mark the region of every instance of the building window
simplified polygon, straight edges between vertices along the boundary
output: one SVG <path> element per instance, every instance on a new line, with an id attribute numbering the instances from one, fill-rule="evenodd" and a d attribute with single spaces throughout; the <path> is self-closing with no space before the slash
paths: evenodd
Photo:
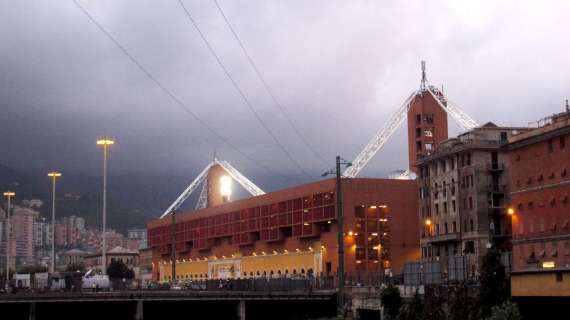
<path id="1" fill-rule="evenodd" d="M 444 230 L 445 234 L 448 234 L 448 224 L 446 223 L 444 223 Z"/>
<path id="2" fill-rule="evenodd" d="M 418 151 L 421 151 L 422 149 L 422 143 L 421 141 L 417 141 L 416 143 L 416 147 Z"/>
<path id="3" fill-rule="evenodd" d="M 474 241 L 467 241 L 465 244 L 465 253 L 467 253 L 471 254 L 475 253 L 475 250 Z"/>
<path id="4" fill-rule="evenodd" d="M 421 124 L 421 114 L 416 114 L 416 124 Z"/>
<path id="5" fill-rule="evenodd" d="M 473 232 L 474 230 L 474 223 L 472 219 L 470 221 L 470 231 Z"/>
<path id="6" fill-rule="evenodd" d="M 469 197 L 469 209 L 472 210 L 473 208 L 473 198 L 471 197 Z"/>
<path id="7" fill-rule="evenodd" d="M 456 227 L 456 223 L 457 222 L 453 221 L 452 226 L 452 232 L 455 233 L 457 232 Z"/>
<path id="8" fill-rule="evenodd" d="M 448 209 L 447 202 L 445 202 L 443 203 L 444 207 L 444 214 L 447 214 L 448 213 Z"/>
<path id="9" fill-rule="evenodd" d="M 561 136 L 559 142 L 560 140 L 560 149 L 565 149 L 565 136 Z"/>
<path id="10" fill-rule="evenodd" d="M 455 200 L 452 200 L 452 211 L 455 212 L 456 212 L 456 204 Z"/>
<path id="11" fill-rule="evenodd" d="M 435 214 L 438 215 L 439 215 L 439 204 L 435 204 Z"/>
<path id="12" fill-rule="evenodd" d="M 416 128 L 416 136 L 417 138 L 421 137 L 421 128 Z"/>
<path id="13" fill-rule="evenodd" d="M 547 143 L 548 147 L 548 152 L 551 153 L 554 151 L 553 145 L 553 141 L 551 138 L 550 141 L 549 139 Z"/>

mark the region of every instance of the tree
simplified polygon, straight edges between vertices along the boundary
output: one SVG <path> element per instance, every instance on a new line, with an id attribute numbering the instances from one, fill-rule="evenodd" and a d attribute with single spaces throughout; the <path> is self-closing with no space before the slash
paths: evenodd
<path id="1" fill-rule="evenodd" d="M 448 316 L 448 320 L 461 320 L 476 319 L 477 312 L 478 308 L 478 303 L 477 299 L 471 299 L 468 295 L 468 291 L 466 286 L 458 286 L 450 289 L 450 296 L 448 304 L 449 315 Z"/>
<path id="2" fill-rule="evenodd" d="M 425 288 L 423 316 L 419 319 L 431 320 L 435 320 L 446 319 L 446 313 L 445 304 L 446 300 L 442 295 L 440 291 L 442 287 L 432 286 L 426 286 Z"/>
<path id="3" fill-rule="evenodd" d="M 416 292 L 411 301 L 403 305 L 400 311 L 399 320 L 413 320 L 422 319 L 423 309 L 424 307 L 422 299 L 417 291 Z"/>
<path id="4" fill-rule="evenodd" d="M 129 270 L 125 263 L 119 260 L 113 259 L 112 260 L 107 269 L 107 273 L 110 279 L 118 279 L 127 278 L 127 277 Z"/>
<path id="5" fill-rule="evenodd" d="M 481 269 L 481 288 L 479 298 L 481 314 L 481 319 L 489 315 L 492 307 L 501 305 L 509 296 L 508 287 L 505 269 L 500 260 L 500 255 L 498 251 L 491 248 L 483 258 Z"/>
<path id="6" fill-rule="evenodd" d="M 500 306 L 494 306 L 492 307 L 490 316 L 485 320 L 521 320 L 522 318 L 520 313 L 516 304 L 510 301 L 506 301 Z"/>
<path id="7" fill-rule="evenodd" d="M 396 319 L 399 313 L 402 304 L 402 300 L 399 289 L 392 285 L 390 285 L 381 291 L 381 302 L 386 311 L 386 313 L 390 319 Z"/>

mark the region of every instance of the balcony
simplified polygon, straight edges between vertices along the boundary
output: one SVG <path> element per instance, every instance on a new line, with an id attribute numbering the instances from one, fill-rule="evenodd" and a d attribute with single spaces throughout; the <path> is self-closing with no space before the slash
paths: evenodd
<path id="1" fill-rule="evenodd" d="M 505 164 L 503 163 L 495 163 L 491 162 L 486 164 L 486 169 L 489 171 L 504 171 L 505 169 Z"/>
<path id="2" fill-rule="evenodd" d="M 428 238 L 428 241 L 432 243 L 436 243 L 449 242 L 458 241 L 459 239 L 459 235 L 456 233 L 448 233 L 450 234 L 446 234 L 436 235 Z"/>

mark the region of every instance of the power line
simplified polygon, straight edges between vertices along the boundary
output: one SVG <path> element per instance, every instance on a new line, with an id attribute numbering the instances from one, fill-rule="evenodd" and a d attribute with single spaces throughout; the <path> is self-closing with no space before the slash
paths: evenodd
<path id="1" fill-rule="evenodd" d="M 245 47 L 243 43 L 219 4 L 217 0 L 213 0 L 217 8 L 224 20 L 240 47 L 263 86 L 273 102 L 280 110 L 283 115 L 296 134 L 302 141 L 308 149 L 310 149 L 312 153 L 326 165 L 330 164 L 316 151 L 316 150 L 308 141 L 304 135 L 300 131 L 289 116 L 287 111 L 285 107 L 281 104 L 273 93 L 265 79 L 262 75 L 253 59 Z"/>
<path id="2" fill-rule="evenodd" d="M 237 83 L 231 75 L 203 33 L 182 1 L 183 0 L 177 0 L 185 13 L 187 17 L 198 33 L 215 59 L 226 75 L 244 102 L 264 129 L 266 131 L 287 157 L 306 177 L 311 177 L 300 165 L 292 156 L 286 149 L 283 145 L 259 115 L 245 95 Z"/>
<path id="3" fill-rule="evenodd" d="M 82 12 L 112 43 L 134 64 L 156 85 L 180 107 L 197 121 L 205 128 L 218 138 L 221 141 L 239 154 L 253 163 L 263 168 L 269 172 L 273 173 L 287 179 L 290 178 L 274 171 L 256 160 L 241 150 L 235 145 L 229 141 L 226 137 L 219 133 L 212 127 L 191 110 L 171 91 L 156 78 L 117 40 L 76 0 L 72 0 L 73 2 Z"/>

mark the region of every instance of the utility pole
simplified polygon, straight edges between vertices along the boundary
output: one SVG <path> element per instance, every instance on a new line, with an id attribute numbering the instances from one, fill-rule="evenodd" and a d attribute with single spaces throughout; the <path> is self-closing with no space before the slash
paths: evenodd
<path id="1" fill-rule="evenodd" d="M 171 262 L 172 270 L 172 279 L 171 277 L 172 282 L 174 282 L 176 278 L 176 220 L 175 218 L 176 212 L 174 209 L 172 212 L 171 237 L 171 256 L 172 264 Z"/>
<path id="2" fill-rule="evenodd" d="M 336 178 L 336 199 L 337 221 L 338 269 L 338 282 L 337 305 L 337 317 L 340 319 L 344 319 L 345 310 L 344 309 L 344 292 L 345 276 L 344 253 L 344 231 L 343 214 L 342 191 L 342 186 L 341 165 L 348 167 L 352 166 L 352 163 L 345 160 L 338 156 L 337 155 L 335 169 L 326 172 L 322 174 L 323 177 L 329 174 L 335 174 Z"/>
<path id="3" fill-rule="evenodd" d="M 337 307 L 337 316 L 340 318 L 344 318 L 344 287 L 345 281 L 344 276 L 345 272 L 344 263 L 344 235 L 343 212 L 341 178 L 341 172 L 340 170 L 341 160 L 340 156 L 336 156 L 336 196 L 337 218 L 337 230 L 338 252 L 338 278 L 339 284 L 338 284 Z"/>

